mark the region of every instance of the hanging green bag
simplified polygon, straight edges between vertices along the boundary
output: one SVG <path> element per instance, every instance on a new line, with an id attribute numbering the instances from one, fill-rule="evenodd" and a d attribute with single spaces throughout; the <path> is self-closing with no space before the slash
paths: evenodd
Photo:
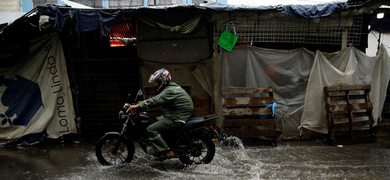
<path id="1" fill-rule="evenodd" d="M 221 35 L 216 43 L 224 49 L 228 51 L 232 51 L 238 39 L 238 35 L 234 34 L 227 30 L 227 28 L 226 28 Z M 234 33 L 235 33 L 235 28 L 233 23 L 233 27 Z"/>

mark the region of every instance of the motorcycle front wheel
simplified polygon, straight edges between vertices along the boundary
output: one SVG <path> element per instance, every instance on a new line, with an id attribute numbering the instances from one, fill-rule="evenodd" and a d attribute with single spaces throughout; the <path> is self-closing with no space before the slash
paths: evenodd
<path id="1" fill-rule="evenodd" d="M 190 165 L 193 164 L 206 164 L 210 163 L 213 159 L 215 154 L 215 145 L 211 138 L 207 136 L 203 135 L 198 135 L 190 137 L 189 147 L 188 145 L 186 151 L 183 155 L 179 157 L 179 160 L 184 164 Z"/>
<path id="2" fill-rule="evenodd" d="M 106 135 L 101 138 L 96 145 L 95 153 L 98 160 L 102 165 L 115 165 L 125 163 L 129 163 L 133 160 L 134 154 L 134 145 L 131 143 L 127 141 L 122 140 L 119 135 L 115 134 L 116 135 L 110 134 L 112 135 Z"/>

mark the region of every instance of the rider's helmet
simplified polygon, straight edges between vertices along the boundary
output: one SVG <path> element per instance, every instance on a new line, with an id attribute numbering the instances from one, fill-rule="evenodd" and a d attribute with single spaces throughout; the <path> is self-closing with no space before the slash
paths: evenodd
<path id="1" fill-rule="evenodd" d="M 164 88 L 171 80 L 172 79 L 171 75 L 169 71 L 163 68 L 162 68 L 153 73 L 150 77 L 148 82 L 150 83 L 154 83 L 155 89 L 158 92 Z"/>

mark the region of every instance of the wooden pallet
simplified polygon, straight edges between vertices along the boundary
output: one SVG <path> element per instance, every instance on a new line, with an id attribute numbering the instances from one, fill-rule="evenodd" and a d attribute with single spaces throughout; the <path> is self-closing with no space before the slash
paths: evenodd
<path id="1" fill-rule="evenodd" d="M 329 144 L 333 145 L 338 144 L 349 144 L 373 142 L 375 140 L 373 132 L 373 126 L 374 122 L 372 114 L 373 105 L 370 101 L 369 94 L 371 89 L 371 85 L 341 85 L 339 86 L 328 86 L 323 88 L 324 91 L 325 105 L 327 115 Z"/>
<path id="2" fill-rule="evenodd" d="M 274 101 L 272 88 L 258 88 L 236 87 L 221 89 L 224 121 L 223 124 L 224 133 L 229 136 L 235 136 L 241 138 L 259 138 L 267 140 L 272 140 L 277 145 L 277 135 L 275 125 L 275 119 L 272 113 L 272 109 L 267 107 L 267 105 L 272 104 Z"/>

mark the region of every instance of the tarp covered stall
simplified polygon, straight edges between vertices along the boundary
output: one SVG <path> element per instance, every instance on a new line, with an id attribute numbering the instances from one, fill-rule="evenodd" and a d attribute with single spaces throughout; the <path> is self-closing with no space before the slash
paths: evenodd
<path id="1" fill-rule="evenodd" d="M 298 137 L 297 129 L 302 111 L 302 107 L 306 88 L 315 55 L 314 53 L 303 48 L 292 50 L 278 50 L 259 48 L 251 46 L 238 46 L 231 52 L 222 51 L 216 58 L 204 64 L 200 64 L 194 73 L 204 87 L 210 89 L 209 92 L 216 92 L 213 95 L 215 104 L 219 115 L 221 110 L 220 99 L 218 92 L 220 92 L 219 87 L 267 87 L 272 86 L 274 93 L 274 98 L 277 104 L 276 109 L 277 129 L 284 132 L 283 137 Z M 219 73 L 218 77 L 211 78 L 206 75 L 215 73 Z M 222 117 L 217 125 L 223 126 Z"/>
<path id="2" fill-rule="evenodd" d="M 174 81 L 182 85 L 191 85 L 192 95 L 202 98 L 210 95 L 216 112 L 221 113 L 220 88 L 236 86 L 251 87 L 265 87 L 272 86 L 274 90 L 274 96 L 277 102 L 276 116 L 278 129 L 284 132 L 282 138 L 296 138 L 300 136 L 300 128 L 315 129 L 322 120 L 317 118 L 313 120 L 302 119 L 303 112 L 307 112 L 306 106 L 308 86 L 314 76 L 312 68 L 321 60 L 321 56 L 327 57 L 326 53 L 318 51 L 314 52 L 304 48 L 296 49 L 296 47 L 309 47 L 318 48 L 317 45 L 332 52 L 348 45 L 354 46 L 336 53 L 340 55 L 340 61 L 346 63 L 349 59 L 342 52 L 354 51 L 359 52 L 356 48 L 364 45 L 364 25 L 364 18 L 361 12 L 355 9 L 344 12 L 345 4 L 340 6 L 329 6 L 328 10 L 334 14 L 324 18 L 330 13 L 318 12 L 313 15 L 321 17 L 320 21 L 300 17 L 306 14 L 292 16 L 280 12 L 280 7 L 236 8 L 207 5 L 198 7 L 190 6 L 155 7 L 147 8 L 143 7 L 126 9 L 89 9 L 81 10 L 51 5 L 44 7 L 38 7 L 35 19 L 46 20 L 31 27 L 31 22 L 23 21 L 28 27 L 36 29 L 47 27 L 51 30 L 72 34 L 78 38 L 77 47 L 90 45 L 79 38 L 86 32 L 93 31 L 99 33 L 100 37 L 107 37 L 114 24 L 120 20 L 126 21 L 128 17 L 138 23 L 138 32 L 137 57 L 140 61 L 141 86 L 147 86 L 146 81 L 150 73 L 163 66 L 170 70 L 174 77 Z M 251 46 L 236 46 L 231 52 L 219 51 L 217 46 L 213 43 L 226 28 L 226 23 L 235 23 L 237 34 L 240 38 L 238 44 L 250 44 L 250 42 L 276 45 L 291 45 L 288 50 L 274 50 L 278 49 L 288 49 L 283 46 L 266 46 L 271 49 L 264 49 Z M 171 21 L 171 19 L 179 19 L 174 12 L 167 17 L 152 18 L 162 14 L 167 15 L 172 10 L 178 12 L 187 12 L 188 17 L 180 16 L 180 21 Z M 28 34 L 20 34 L 22 28 L 17 28 L 15 23 L 15 37 L 26 38 Z M 6 119 L 1 126 L 9 128 L 12 120 Z M 31 131 L 31 133 L 42 133 L 45 126 L 41 126 L 40 131 Z M 69 114 L 69 119 L 69 123 L 73 123 L 74 115 Z M 106 55 L 105 51 L 98 51 L 94 58 L 102 54 Z M 67 88 L 65 80 L 61 80 L 63 89 Z M 58 134 L 47 133 L 49 137 L 58 137 Z M 74 126 L 69 124 L 70 132 L 75 131 Z M 386 88 L 388 84 L 380 84 L 380 88 Z M 383 71 L 388 71 L 388 66 L 383 65 Z M 36 32 L 40 37 L 45 32 Z M 388 64 L 388 59 L 383 59 L 384 63 Z M 223 125 L 222 120 L 218 120 L 219 125 Z M 83 56 L 87 63 L 89 57 Z M 101 76 L 106 75 L 97 70 Z M 57 115 L 54 110 L 51 116 Z M 338 36 L 330 39 L 330 35 Z M 378 72 L 380 68 L 371 71 Z M 92 40 L 88 43 L 95 45 Z M 9 117 L 9 113 L 2 117 Z M 215 57 L 209 59 L 214 53 Z M 1 85 L 3 89 L 8 86 Z M 329 45 L 334 47 L 329 50 Z M 388 79 L 388 74 L 383 77 Z M 12 33 L 12 29 L 6 32 Z M 153 12 L 154 16 L 149 16 Z"/>
<path id="3" fill-rule="evenodd" d="M 200 83 L 210 92 L 214 99 L 215 107 L 218 114 L 221 114 L 221 100 L 219 87 L 265 87 L 272 86 L 274 91 L 274 97 L 277 104 L 276 108 L 277 128 L 284 133 L 280 137 L 286 139 L 290 139 L 301 138 L 303 129 L 307 129 L 320 133 L 326 133 L 326 120 L 322 88 L 327 85 L 344 84 L 368 84 L 372 86 L 371 99 L 374 105 L 373 115 L 376 123 L 383 107 L 383 103 L 390 76 L 389 72 L 390 68 L 390 60 L 388 55 L 383 47 L 377 57 L 368 57 L 362 52 L 351 46 L 335 53 L 313 52 L 303 48 L 291 50 L 280 50 L 266 49 L 249 46 L 238 46 L 231 52 L 223 51 L 213 59 L 198 65 L 198 67 L 193 73 Z M 223 119 L 220 117 L 218 125 L 223 125 Z M 215 74 L 209 77 L 208 74 Z"/>
<path id="4" fill-rule="evenodd" d="M 390 59 L 384 46 L 381 46 L 378 55 L 374 57 L 370 57 L 353 47 L 346 48 L 336 53 L 324 53 L 317 51 L 307 88 L 305 97 L 304 108 L 301 120 L 301 126 L 299 127 L 322 133 L 327 133 L 327 126 L 325 106 L 324 101 L 323 87 L 327 86 L 344 85 L 371 85 L 370 99 L 373 104 L 373 108 L 372 113 L 374 121 L 374 126 L 376 126 L 381 115 L 386 95 L 387 88 L 390 78 Z"/>

